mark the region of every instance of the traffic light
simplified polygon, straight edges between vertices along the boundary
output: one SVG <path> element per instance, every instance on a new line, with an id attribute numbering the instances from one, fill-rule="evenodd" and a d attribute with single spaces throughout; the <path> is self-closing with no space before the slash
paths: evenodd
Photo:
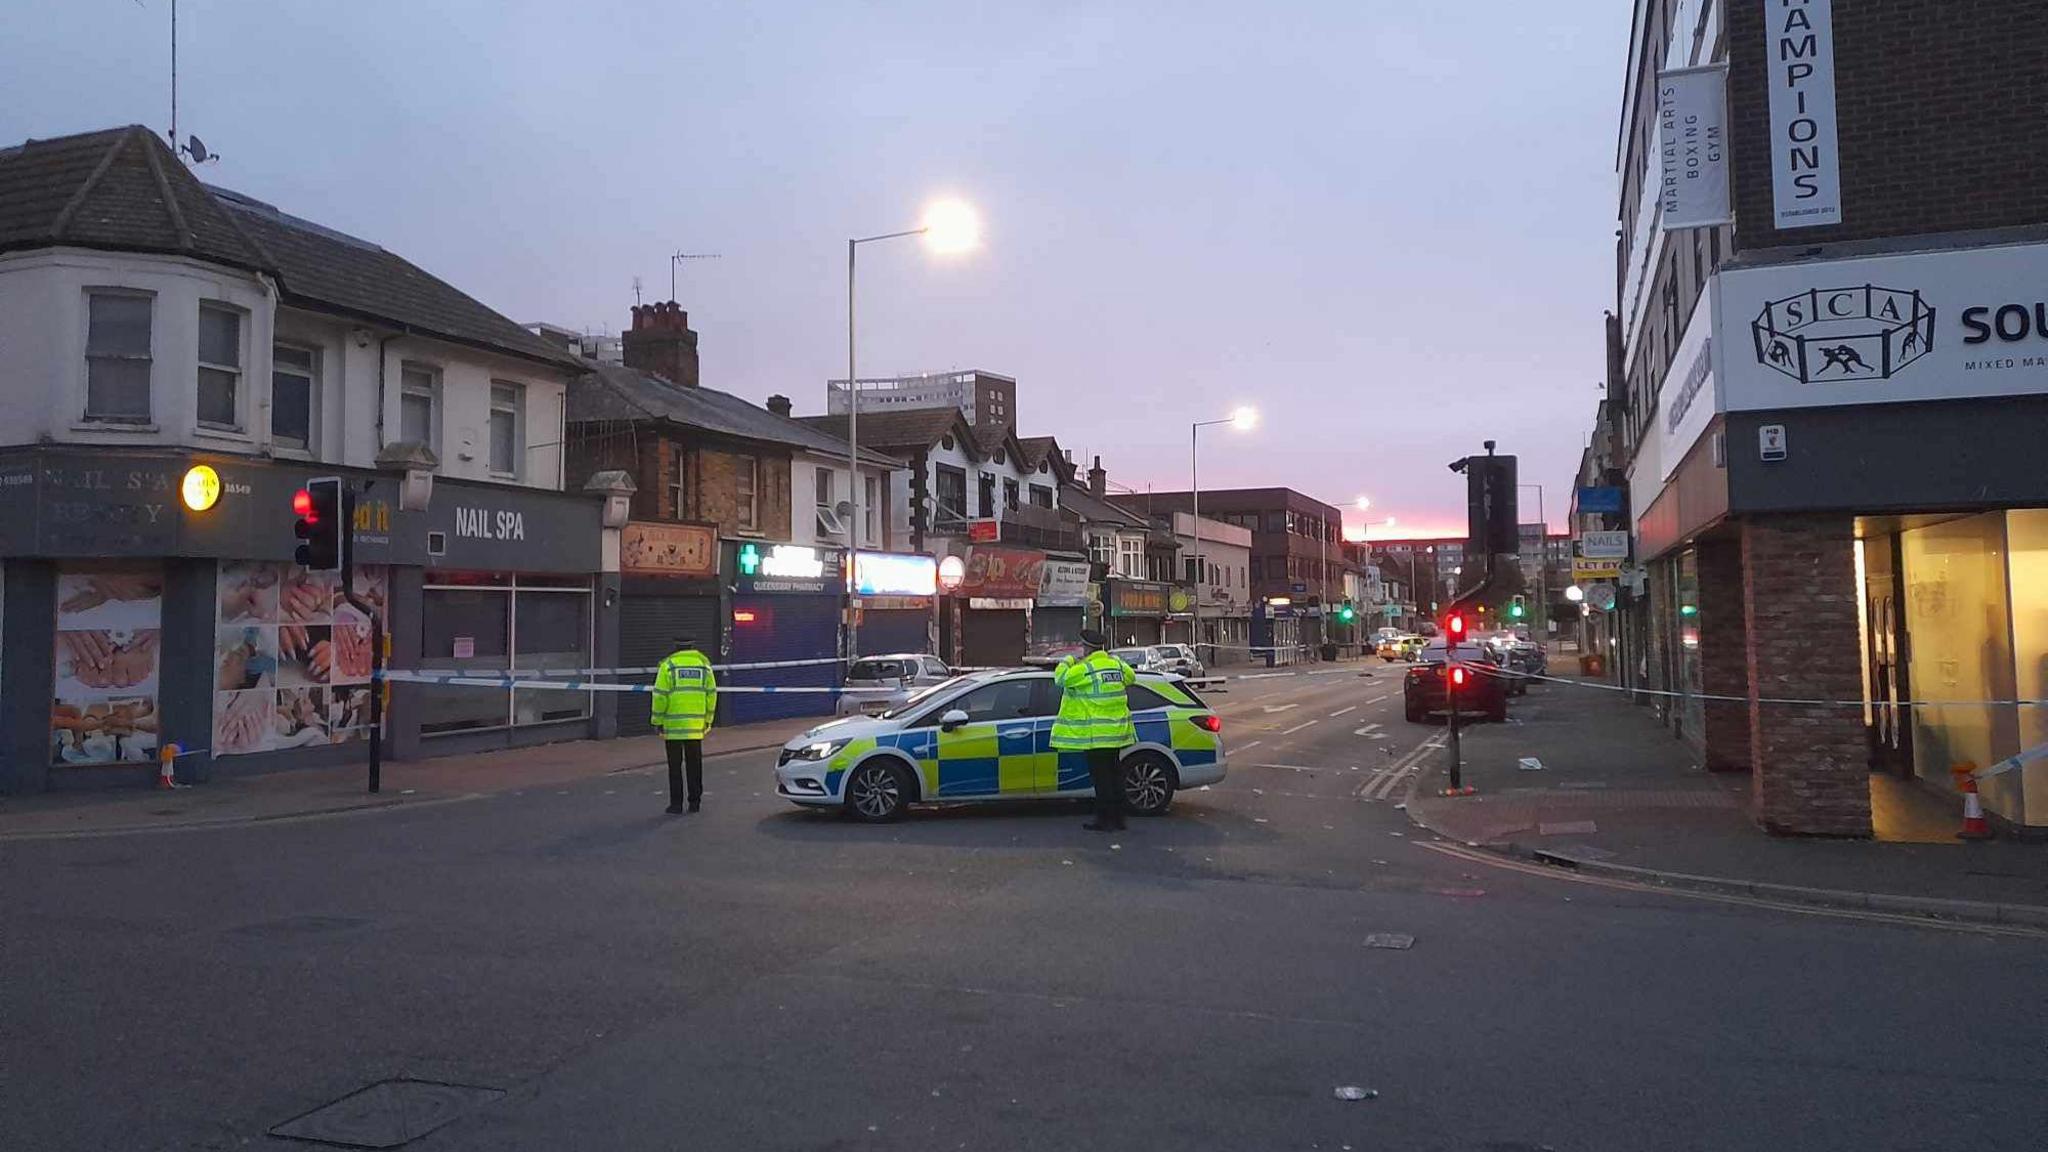
<path id="1" fill-rule="evenodd" d="M 1514 620 L 1520 620 L 1524 618 L 1525 612 L 1525 603 L 1523 595 L 1517 594 L 1512 599 L 1509 611 L 1510 618 Z"/>
<path id="2" fill-rule="evenodd" d="M 1465 667 L 1461 665 L 1453 665 L 1450 670 L 1450 683 L 1453 688 L 1463 688 L 1467 682 L 1468 673 Z"/>
<path id="3" fill-rule="evenodd" d="M 1337 615 L 1340 622 L 1348 624 L 1354 620 L 1356 613 L 1353 604 L 1347 600 L 1338 607 Z"/>
<path id="4" fill-rule="evenodd" d="M 1462 611 L 1453 611 L 1445 621 L 1444 630 L 1448 643 L 1455 645 L 1465 642 L 1467 634 L 1467 623 Z"/>
<path id="5" fill-rule="evenodd" d="M 343 521 L 341 481 L 337 476 L 310 480 L 293 495 L 293 510 L 296 516 L 295 534 L 301 542 L 294 553 L 296 562 L 311 571 L 337 571 L 342 567 Z"/>

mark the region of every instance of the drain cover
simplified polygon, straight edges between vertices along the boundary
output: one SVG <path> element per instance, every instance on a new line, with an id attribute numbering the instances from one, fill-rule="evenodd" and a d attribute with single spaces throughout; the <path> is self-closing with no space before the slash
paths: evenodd
<path id="1" fill-rule="evenodd" d="M 452 1121 L 465 1112 L 504 1096 L 502 1090 L 408 1079 L 394 1079 L 376 1083 L 270 1130 L 270 1135 L 352 1148 L 383 1149 L 400 1147 Z"/>

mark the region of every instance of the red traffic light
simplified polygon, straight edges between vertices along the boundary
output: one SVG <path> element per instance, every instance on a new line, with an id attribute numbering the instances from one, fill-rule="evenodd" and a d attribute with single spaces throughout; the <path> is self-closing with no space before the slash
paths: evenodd
<path id="1" fill-rule="evenodd" d="M 1455 666 L 1451 669 L 1450 676 L 1452 687 L 1464 687 L 1467 681 L 1467 670 L 1462 666 Z"/>
<path id="2" fill-rule="evenodd" d="M 1465 640 L 1467 629 L 1465 618 L 1461 612 L 1453 612 L 1447 617 L 1445 625 L 1445 632 L 1450 641 L 1454 643 Z"/>
<path id="3" fill-rule="evenodd" d="M 303 518 L 311 517 L 314 513 L 314 502 L 312 494 L 306 489 L 302 488 L 296 491 L 292 499 L 292 507 L 296 516 Z"/>

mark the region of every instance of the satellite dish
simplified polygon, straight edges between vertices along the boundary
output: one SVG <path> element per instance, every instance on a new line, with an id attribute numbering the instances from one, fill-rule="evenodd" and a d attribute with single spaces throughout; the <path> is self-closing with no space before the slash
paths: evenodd
<path id="1" fill-rule="evenodd" d="M 187 151 L 196 162 L 204 163 L 209 159 L 210 155 L 202 141 L 195 135 L 190 135 L 188 139 Z"/>
<path id="2" fill-rule="evenodd" d="M 841 521 L 851 521 L 855 509 L 850 501 L 842 500 L 835 505 L 834 512 Z"/>

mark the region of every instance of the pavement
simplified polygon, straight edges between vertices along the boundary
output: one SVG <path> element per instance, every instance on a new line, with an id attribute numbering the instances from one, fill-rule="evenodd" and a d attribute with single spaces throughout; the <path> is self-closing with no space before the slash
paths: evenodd
<path id="1" fill-rule="evenodd" d="M 771 754 L 733 751 L 708 757 L 705 811 L 665 817 L 661 781 L 629 770 L 352 817 L 193 826 L 178 834 L 0 840 L 7 896 L 0 918 L 0 1108 L 9 1149 L 280 1152 L 387 1134 L 408 1152 L 712 1148 L 862 1152 L 1036 1149 L 1571 1150 L 2038 1148 L 2048 1113 L 2048 1050 L 2037 1042 L 2048 933 L 1715 897 L 1558 872 L 1442 841 L 1409 825 L 1400 796 L 1435 750 L 1436 729 L 1400 720 L 1398 671 L 1366 665 L 1237 683 L 1211 696 L 1223 716 L 1230 775 L 1114 838 L 1083 832 L 1080 805 L 1058 801 L 920 807 L 899 823 L 872 827 L 797 809 L 773 796 Z"/>
<path id="2" fill-rule="evenodd" d="M 1567 676 L 1564 682 L 1537 682 L 1513 702 L 1509 724 L 1463 726 L 1464 782 L 1477 790 L 1473 796 L 1443 797 L 1446 762 L 1439 756 L 1418 786 L 1407 812 L 1417 823 L 1448 838 L 1516 857 L 1700 889 L 1999 922 L 2048 924 L 2048 844 L 2022 841 L 1963 842 L 1952 836 L 1960 824 L 1960 803 L 1909 781 L 1872 777 L 1877 839 L 1862 841 L 1785 838 L 1766 834 L 1748 817 L 1748 775 L 1707 773 L 1689 748 L 1660 725 L 1652 713 L 1592 681 Z M 1525 757 L 1541 762 L 1540 771 L 1522 768 Z"/>
<path id="3" fill-rule="evenodd" d="M 230 824 L 346 815 L 381 809 L 436 805 L 666 765 L 660 737 L 647 736 L 606 741 L 581 740 L 519 749 L 385 763 L 379 793 L 368 793 L 365 765 L 281 770 L 168 789 L 85 790 L 0 798 L 0 840 L 180 830 Z M 707 756 L 780 747 L 787 739 L 830 717 L 803 718 L 714 728 L 704 743 Z"/>

